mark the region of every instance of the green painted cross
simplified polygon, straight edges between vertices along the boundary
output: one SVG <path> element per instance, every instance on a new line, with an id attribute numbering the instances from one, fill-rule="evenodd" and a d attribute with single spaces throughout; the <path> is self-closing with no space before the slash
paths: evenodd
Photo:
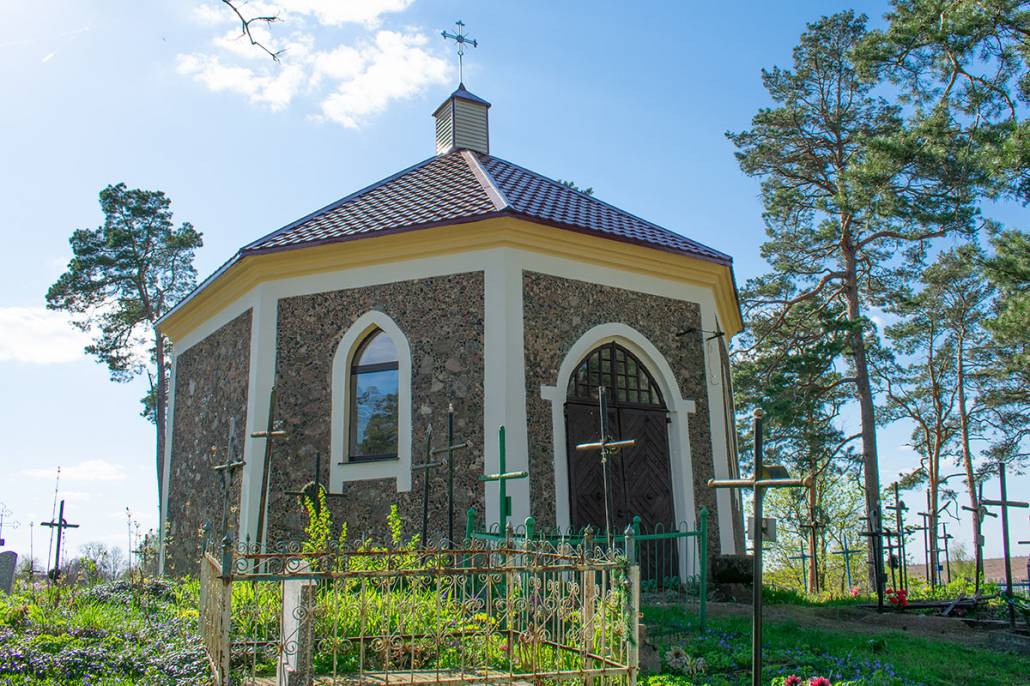
<path id="1" fill-rule="evenodd" d="M 480 481 L 487 482 L 498 481 L 500 510 L 498 521 L 499 531 L 503 533 L 507 527 L 508 518 L 511 514 L 512 509 L 510 496 L 507 495 L 506 481 L 517 479 L 528 478 L 528 471 L 520 471 L 510 472 L 506 471 L 506 451 L 505 428 L 503 424 L 499 429 L 499 453 L 498 472 L 493 474 L 487 474 L 479 477 Z"/>

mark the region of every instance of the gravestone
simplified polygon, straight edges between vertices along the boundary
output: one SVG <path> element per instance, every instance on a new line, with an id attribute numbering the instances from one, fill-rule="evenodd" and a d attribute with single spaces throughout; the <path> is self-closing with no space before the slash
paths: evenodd
<path id="1" fill-rule="evenodd" d="M 289 686 L 310 686 L 312 682 L 312 665 L 314 641 L 314 616 L 316 583 L 313 579 L 302 578 L 298 579 L 288 579 L 283 582 L 280 655 L 277 670 L 277 683 Z M 309 570 L 306 561 L 298 569 L 299 574 Z"/>
<path id="2" fill-rule="evenodd" d="M 0 591 L 9 594 L 12 592 L 18 554 L 13 551 L 4 551 L 0 553 Z"/>

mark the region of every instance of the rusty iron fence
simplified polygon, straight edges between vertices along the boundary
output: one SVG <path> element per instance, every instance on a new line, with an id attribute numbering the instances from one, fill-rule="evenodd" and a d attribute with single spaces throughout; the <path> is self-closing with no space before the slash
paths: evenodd
<path id="1" fill-rule="evenodd" d="M 641 590 L 653 600 L 659 595 L 662 600 L 683 603 L 696 612 L 699 627 L 703 630 L 706 624 L 708 585 L 708 509 L 700 508 L 695 529 L 685 522 L 669 526 L 659 523 L 650 528 L 643 526 L 639 516 L 633 517 L 630 531 L 608 537 L 597 533 L 593 534 L 593 544 L 604 549 L 610 547 L 618 554 L 627 555 L 627 534 L 632 533 L 632 562 L 640 567 Z M 533 517 L 528 517 L 521 526 L 511 527 L 515 540 L 547 541 L 553 545 L 569 544 L 581 545 L 587 530 L 547 528 L 538 527 Z M 495 524 L 485 527 L 478 522 L 476 509 L 470 508 L 466 514 L 466 539 L 496 542 L 505 540 L 506 534 Z"/>
<path id="2" fill-rule="evenodd" d="M 206 552 L 201 563 L 202 631 L 215 683 L 290 686 L 294 684 L 431 684 L 580 682 L 597 686 L 636 683 L 638 656 L 640 569 L 634 563 L 634 531 L 628 530 L 622 548 L 597 544 L 589 535 L 577 542 L 553 542 L 509 535 L 498 540 L 471 539 L 459 547 L 376 546 L 371 541 L 317 549 L 295 542 L 260 551 L 224 543 L 221 562 Z"/>

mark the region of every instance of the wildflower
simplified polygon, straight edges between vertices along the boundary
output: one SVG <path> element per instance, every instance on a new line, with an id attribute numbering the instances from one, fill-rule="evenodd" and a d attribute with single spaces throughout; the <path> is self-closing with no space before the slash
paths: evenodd
<path id="1" fill-rule="evenodd" d="M 832 685 L 829 679 L 825 677 L 812 677 L 809 682 L 809 686 L 832 686 Z"/>
<path id="2" fill-rule="evenodd" d="M 859 587 L 858 588 L 857 586 L 850 589 L 850 594 L 852 598 L 856 598 L 860 595 L 861 591 Z"/>
<path id="3" fill-rule="evenodd" d="M 794 674 L 790 674 L 784 681 L 784 686 L 802 686 L 803 682 L 802 678 Z"/>

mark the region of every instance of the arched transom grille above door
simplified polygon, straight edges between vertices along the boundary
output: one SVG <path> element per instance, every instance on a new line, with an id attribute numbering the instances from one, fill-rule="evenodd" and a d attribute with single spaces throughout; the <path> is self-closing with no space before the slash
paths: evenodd
<path id="1" fill-rule="evenodd" d="M 609 402 L 613 405 L 666 408 L 660 389 L 645 365 L 628 350 L 613 341 L 595 349 L 580 363 L 570 378 L 567 394 L 568 400 L 597 403 L 598 397 L 598 386 L 609 388 Z"/>

